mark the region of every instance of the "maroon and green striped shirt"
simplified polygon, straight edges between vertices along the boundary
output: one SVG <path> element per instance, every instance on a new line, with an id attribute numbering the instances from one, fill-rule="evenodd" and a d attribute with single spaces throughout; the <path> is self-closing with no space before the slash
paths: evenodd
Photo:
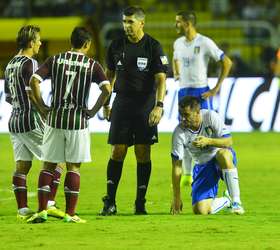
<path id="1" fill-rule="evenodd" d="M 47 78 L 51 78 L 51 88 L 52 92 L 51 111 L 48 115 L 47 120 L 47 124 L 51 127 L 60 129 L 75 130 L 87 128 L 88 124 L 85 112 L 82 110 L 87 109 L 87 104 L 91 83 L 94 82 L 101 86 L 109 83 L 100 64 L 92 59 L 81 53 L 69 51 L 68 52 L 59 54 L 48 58 L 42 66 L 35 72 L 34 76 L 41 81 Z"/>
<path id="2" fill-rule="evenodd" d="M 30 131 L 38 127 L 42 127 L 43 123 L 39 114 L 32 106 L 28 98 L 26 91 L 26 87 L 29 88 L 29 82 L 30 78 L 37 68 L 38 64 L 36 60 L 22 55 L 17 55 L 9 62 L 6 68 L 5 73 L 5 93 L 7 97 L 11 98 L 12 104 L 12 112 L 9 121 L 9 131 L 13 133 L 22 133 Z"/>

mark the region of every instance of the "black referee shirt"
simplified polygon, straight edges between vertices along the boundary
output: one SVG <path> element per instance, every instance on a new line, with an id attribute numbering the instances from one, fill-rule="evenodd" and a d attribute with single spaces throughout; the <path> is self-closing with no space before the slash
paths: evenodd
<path id="1" fill-rule="evenodd" d="M 147 34 L 146 33 L 138 43 L 132 43 L 125 37 L 112 41 L 111 45 L 109 46 L 106 59 L 107 67 L 108 69 L 116 72 L 116 81 L 114 87 L 114 91 L 119 94 L 127 95 L 140 94 L 147 94 L 155 92 L 155 80 L 154 75 L 161 72 L 166 73 L 168 68 L 168 61 L 159 42 Z"/>

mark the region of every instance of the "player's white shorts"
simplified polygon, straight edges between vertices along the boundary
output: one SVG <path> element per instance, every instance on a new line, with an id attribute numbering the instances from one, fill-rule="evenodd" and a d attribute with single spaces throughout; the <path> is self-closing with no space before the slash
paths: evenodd
<path id="1" fill-rule="evenodd" d="M 72 163 L 91 162 L 90 145 L 90 134 L 88 128 L 79 130 L 71 130 L 57 129 L 46 125 L 44 133 L 42 148 L 42 160 L 45 161 L 55 163 L 67 162 Z"/>
<path id="2" fill-rule="evenodd" d="M 16 161 L 32 161 L 34 155 L 37 159 L 41 159 L 41 146 L 43 138 L 43 130 L 39 128 L 37 128 L 33 130 L 28 132 L 22 133 L 10 133 L 11 140 L 13 145 L 14 155 L 15 162 Z"/>

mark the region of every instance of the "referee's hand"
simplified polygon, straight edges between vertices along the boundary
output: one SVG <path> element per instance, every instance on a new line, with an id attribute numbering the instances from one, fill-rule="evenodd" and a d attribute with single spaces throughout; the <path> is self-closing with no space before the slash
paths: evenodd
<path id="1" fill-rule="evenodd" d="M 159 123 L 162 116 L 163 108 L 161 107 L 155 106 L 157 107 L 154 107 L 149 116 L 149 126 L 154 126 L 158 124 Z"/>

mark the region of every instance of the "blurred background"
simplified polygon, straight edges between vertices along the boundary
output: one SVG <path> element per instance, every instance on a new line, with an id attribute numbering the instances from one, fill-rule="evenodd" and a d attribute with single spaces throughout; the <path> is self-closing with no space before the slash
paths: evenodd
<path id="1" fill-rule="evenodd" d="M 275 72 L 278 47 L 280 47 L 280 0 L 178 0 L 174 1 L 168 0 L 103 0 L 12 0 L 8 1 L 0 1 L 0 11 L 1 15 L 0 22 L 0 79 L 2 78 L 5 67 L 9 60 L 17 51 L 15 40 L 18 30 L 22 25 L 35 24 L 41 27 L 41 35 L 43 43 L 38 58 L 40 63 L 49 56 L 69 49 L 69 37 L 74 25 L 85 25 L 92 31 L 94 39 L 94 47 L 91 54 L 102 63 L 104 62 L 104 55 L 109 42 L 122 32 L 121 21 L 121 12 L 124 6 L 135 4 L 142 6 L 147 11 L 145 31 L 161 42 L 168 57 L 172 58 L 173 43 L 177 36 L 174 26 L 176 12 L 183 10 L 194 10 L 197 14 L 198 32 L 210 37 L 230 56 L 234 63 L 231 75 L 235 77 L 246 76 L 272 76 Z M 210 64 L 209 76 L 217 76 L 216 68 Z"/>

